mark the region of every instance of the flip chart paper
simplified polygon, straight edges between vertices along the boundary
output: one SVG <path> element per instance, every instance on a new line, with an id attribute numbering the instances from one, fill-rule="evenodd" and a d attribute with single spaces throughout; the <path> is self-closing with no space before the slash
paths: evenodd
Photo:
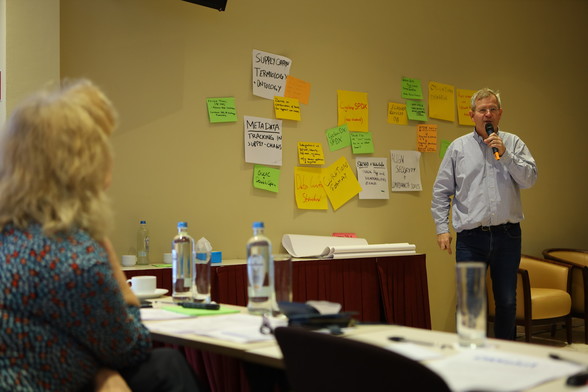
<path id="1" fill-rule="evenodd" d="M 422 100 L 423 98 L 422 90 L 421 85 L 421 81 L 417 79 L 402 77 L 402 84 L 401 97 L 405 99 L 418 100 Z"/>
<path id="2" fill-rule="evenodd" d="M 298 99 L 300 103 L 308 104 L 309 100 L 311 83 L 301 80 L 289 75 L 286 80 L 286 87 L 284 96 Z"/>
<path id="3" fill-rule="evenodd" d="M 303 165 L 324 165 L 325 161 L 322 147 L 320 143 L 298 142 L 298 149 L 299 163 Z"/>
<path id="4" fill-rule="evenodd" d="M 326 136 L 330 151 L 335 151 L 345 147 L 350 146 L 351 142 L 347 123 L 342 125 L 334 128 L 329 129 L 325 131 Z"/>
<path id="5" fill-rule="evenodd" d="M 282 244 L 289 254 L 294 257 L 315 257 L 320 256 L 325 249 L 330 246 L 341 245 L 367 245 L 368 243 L 366 239 L 362 238 L 354 238 L 330 236 L 318 236 L 294 234 L 284 234 L 282 238 Z"/>
<path id="6" fill-rule="evenodd" d="M 358 181 L 362 189 L 362 190 L 359 194 L 359 199 L 389 199 L 388 177 L 387 160 L 386 158 L 368 157 L 370 158 L 356 158 L 356 166 Z"/>
<path id="7" fill-rule="evenodd" d="M 289 75 L 290 67 L 292 62 L 289 58 L 275 54 L 265 52 L 253 49 L 252 54 L 252 66 L 253 94 L 260 97 L 273 100 L 275 96 L 284 97 L 287 77 Z"/>
<path id="8" fill-rule="evenodd" d="M 253 186 L 256 188 L 273 192 L 277 193 L 279 191 L 280 169 L 268 167 L 260 165 L 254 165 L 253 182 Z"/>
<path id="9" fill-rule="evenodd" d="M 475 125 L 469 114 L 471 107 L 471 98 L 475 92 L 475 90 L 457 89 L 457 100 L 458 122 L 461 125 L 466 125 L 473 126 Z"/>
<path id="10" fill-rule="evenodd" d="M 368 117 L 368 100 L 367 93 L 338 90 L 338 125 L 347 124 L 350 131 L 361 132 L 366 132 L 369 130 Z"/>
<path id="11" fill-rule="evenodd" d="M 322 168 L 302 167 L 295 167 L 295 196 L 297 207 L 301 209 L 328 210 L 328 205 L 327 196 L 322 184 Z"/>
<path id="12" fill-rule="evenodd" d="M 223 98 L 207 98 L 207 105 L 209 117 L 209 121 L 212 123 L 233 122 L 237 122 L 237 117 L 235 101 L 235 97 L 227 97 Z"/>
<path id="13" fill-rule="evenodd" d="M 292 120 L 301 121 L 300 105 L 298 99 L 294 98 L 280 97 L 276 96 L 274 99 L 274 106 L 275 114 L 276 118 Z"/>
<path id="14" fill-rule="evenodd" d="M 374 147 L 372 133 L 370 132 L 350 132 L 352 149 L 353 154 L 368 154 L 374 152 Z"/>
<path id="15" fill-rule="evenodd" d="M 429 118 L 434 118 L 449 121 L 455 121 L 455 90 L 454 86 L 431 81 L 429 84 Z"/>
<path id="16" fill-rule="evenodd" d="M 267 165 L 282 166 L 282 120 L 269 119 L 249 116 L 244 116 L 244 127 L 245 161 L 249 163 L 255 163 Z"/>
<path id="17" fill-rule="evenodd" d="M 391 191 L 421 191 L 422 189 L 420 174 L 420 161 L 421 153 L 417 151 L 411 151 L 391 150 Z"/>
<path id="18" fill-rule="evenodd" d="M 421 101 L 416 101 L 406 100 L 407 110 L 407 115 L 409 120 L 422 121 L 427 121 L 427 119 L 425 107 L 425 103 Z"/>
<path id="19" fill-rule="evenodd" d="M 419 124 L 417 127 L 417 150 L 421 152 L 432 152 L 437 151 L 437 125 L 431 124 Z"/>
<path id="20" fill-rule="evenodd" d="M 388 115 L 387 119 L 388 123 L 400 125 L 408 125 L 408 119 L 407 115 L 406 104 L 397 103 L 389 102 L 388 105 Z"/>
<path id="21" fill-rule="evenodd" d="M 325 190 L 335 211 L 339 208 L 362 190 L 360 185 L 355 176 L 348 162 L 344 156 L 342 156 L 333 164 L 327 168 L 323 169 L 322 183 Z"/>

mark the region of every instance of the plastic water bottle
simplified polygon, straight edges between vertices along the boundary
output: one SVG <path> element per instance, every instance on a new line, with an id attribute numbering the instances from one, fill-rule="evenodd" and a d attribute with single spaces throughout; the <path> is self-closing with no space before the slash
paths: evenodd
<path id="1" fill-rule="evenodd" d="M 150 240 L 149 231 L 145 220 L 141 220 L 139 228 L 137 232 L 137 264 L 141 265 L 145 265 L 149 264 L 149 250 Z"/>
<path id="2" fill-rule="evenodd" d="M 195 253 L 195 277 L 194 298 L 195 302 L 211 303 L 211 255 L 212 247 L 210 243 L 206 238 L 202 237 L 196 242 Z"/>
<path id="3" fill-rule="evenodd" d="M 272 247 L 271 242 L 264 234 L 264 222 L 253 222 L 253 235 L 248 241 L 246 246 L 247 250 L 248 295 L 248 303 L 247 307 L 249 312 L 255 314 L 267 314 L 272 312 L 272 305 L 274 301 L 274 266 L 272 260 Z"/>
<path id="4" fill-rule="evenodd" d="M 172 242 L 172 283 L 173 289 L 172 296 L 174 301 L 182 302 L 193 300 L 194 255 L 194 239 L 189 235 L 187 230 L 188 226 L 186 222 L 178 222 L 177 227 L 178 233 L 174 238 Z"/>

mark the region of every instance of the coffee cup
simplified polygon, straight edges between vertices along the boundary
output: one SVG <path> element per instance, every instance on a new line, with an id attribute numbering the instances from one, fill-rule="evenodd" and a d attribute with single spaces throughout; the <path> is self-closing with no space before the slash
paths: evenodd
<path id="1" fill-rule="evenodd" d="M 121 260 L 123 266 L 127 266 L 127 267 L 136 265 L 137 260 L 137 256 L 135 255 L 122 255 Z"/>
<path id="2" fill-rule="evenodd" d="M 154 293 L 156 289 L 156 276 L 136 276 L 126 281 L 131 284 L 131 289 L 138 294 L 147 294 Z"/>

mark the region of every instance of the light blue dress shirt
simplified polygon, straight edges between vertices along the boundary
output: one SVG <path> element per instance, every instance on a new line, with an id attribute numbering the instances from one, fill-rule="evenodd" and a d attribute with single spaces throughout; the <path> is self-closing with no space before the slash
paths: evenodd
<path id="1" fill-rule="evenodd" d="M 438 234 L 449 232 L 449 212 L 452 207 L 452 222 L 456 232 L 472 229 L 482 226 L 492 226 L 508 223 L 517 223 L 524 219 L 519 189 L 532 187 L 537 178 L 537 169 L 535 161 L 525 144 L 518 136 L 499 130 L 499 135 L 507 149 L 499 161 L 494 158 L 492 151 L 475 131 L 460 137 L 450 144 L 442 161 L 434 184 L 431 210 Z"/>

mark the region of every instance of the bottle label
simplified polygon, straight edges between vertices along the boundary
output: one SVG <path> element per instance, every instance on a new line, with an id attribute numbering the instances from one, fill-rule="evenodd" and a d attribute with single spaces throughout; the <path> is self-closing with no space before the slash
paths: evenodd
<path id="1" fill-rule="evenodd" d="M 247 263 L 248 270 L 249 285 L 255 290 L 259 290 L 263 287 L 265 275 L 265 268 L 264 257 L 261 255 L 251 255 L 248 260 L 248 265 Z"/>

